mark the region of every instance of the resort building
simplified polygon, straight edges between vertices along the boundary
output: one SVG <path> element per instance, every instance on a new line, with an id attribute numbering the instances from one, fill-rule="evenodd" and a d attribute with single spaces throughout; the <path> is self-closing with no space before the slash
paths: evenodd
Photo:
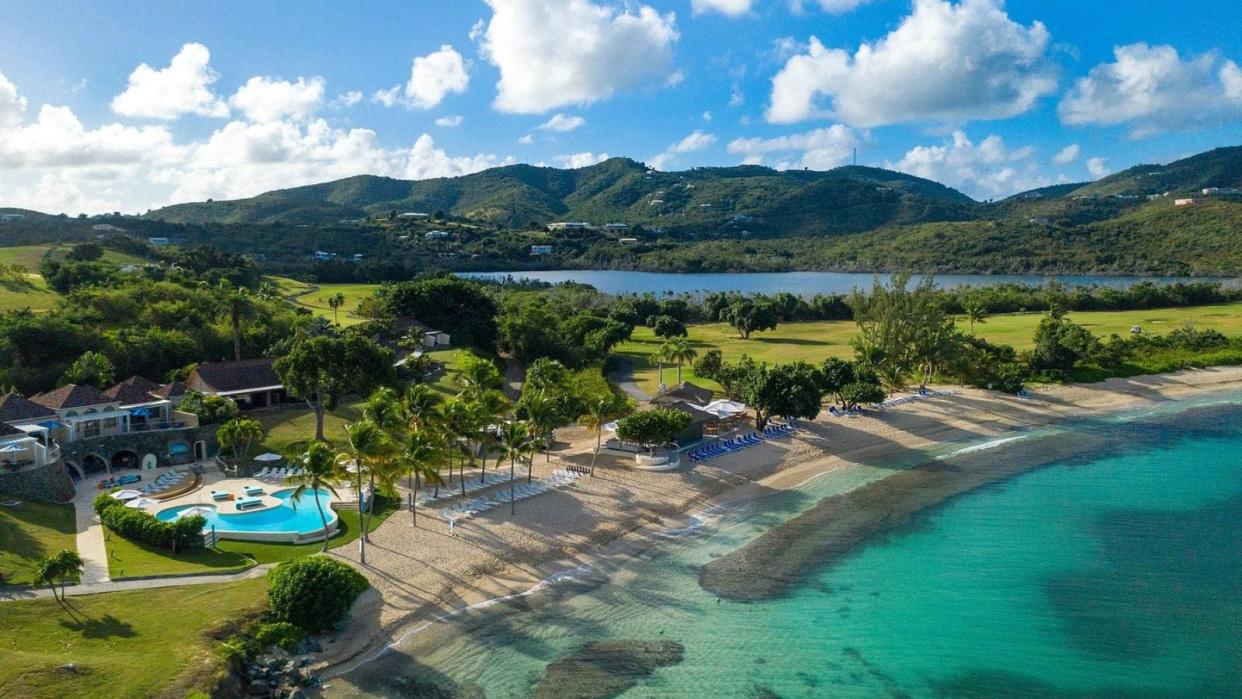
<path id="1" fill-rule="evenodd" d="M 431 328 L 410 316 L 402 316 L 394 319 L 394 333 L 396 337 L 409 338 L 417 338 L 424 349 L 434 349 L 451 347 L 451 337 L 449 333 Z"/>
<path id="2" fill-rule="evenodd" d="M 407 219 L 413 219 L 418 220 L 430 218 L 428 214 L 423 212 L 404 212 L 399 214 L 398 213 L 398 218 Z"/>
<path id="3" fill-rule="evenodd" d="M 554 248 L 552 245 L 532 245 L 529 253 L 533 256 L 549 255 L 553 254 Z"/>
<path id="4" fill-rule="evenodd" d="M 171 241 L 168 237 L 160 237 L 148 237 L 147 240 L 148 244 L 159 247 L 162 246 L 166 246 L 170 245 Z"/>
<path id="5" fill-rule="evenodd" d="M 51 440 L 49 430 L 54 427 L 56 414 L 51 410 L 14 393 L 0 396 L 0 472 L 17 470 L 31 466 L 40 466 L 54 462 L 60 458 L 59 450 Z"/>
<path id="6" fill-rule="evenodd" d="M 583 230 L 588 230 L 593 227 L 588 222 L 555 222 L 547 224 L 547 230 L 552 231 Z"/>
<path id="7" fill-rule="evenodd" d="M 272 357 L 248 360 L 202 364 L 195 368 L 185 382 L 186 389 L 209 395 L 227 397 L 235 401 L 241 409 L 246 410 L 273 407 L 279 405 L 288 399 L 282 382 L 274 370 Z"/>

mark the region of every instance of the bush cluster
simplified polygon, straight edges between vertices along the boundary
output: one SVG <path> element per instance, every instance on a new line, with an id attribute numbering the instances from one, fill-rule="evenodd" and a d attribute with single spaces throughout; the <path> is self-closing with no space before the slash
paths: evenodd
<path id="1" fill-rule="evenodd" d="M 204 544 L 202 532 L 206 524 L 205 518 L 197 515 L 178 518 L 168 522 L 162 521 L 150 514 L 140 510 L 127 507 L 107 493 L 96 496 L 93 506 L 104 526 L 119 535 L 132 541 L 154 547 L 179 552 L 202 548 Z"/>
<path id="2" fill-rule="evenodd" d="M 367 579 L 346 563 L 323 555 L 318 555 L 284 562 L 268 573 L 269 584 L 268 595 L 273 619 L 294 624 L 308 634 L 317 633 L 328 629 L 346 617 L 354 601 L 369 585 Z"/>

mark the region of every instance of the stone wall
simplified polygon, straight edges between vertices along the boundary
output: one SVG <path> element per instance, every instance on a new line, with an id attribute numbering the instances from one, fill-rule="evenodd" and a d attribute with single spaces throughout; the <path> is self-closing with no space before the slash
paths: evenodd
<path id="1" fill-rule="evenodd" d="M 63 462 L 57 462 L 14 473 L 0 473 L 0 492 L 17 497 L 46 502 L 61 503 L 72 501 L 76 487 Z"/>
<path id="2" fill-rule="evenodd" d="M 206 458 L 212 458 L 217 455 L 219 450 L 215 434 L 217 426 L 211 426 L 175 430 L 129 433 L 82 440 L 62 445 L 62 459 L 81 465 L 87 456 L 94 455 L 110 465 L 113 455 L 125 451 L 133 452 L 140 460 L 147 454 L 155 454 L 159 466 L 171 466 L 194 462 L 193 446 L 196 441 L 203 441 L 206 445 Z M 179 454 L 178 444 L 187 448 Z"/>

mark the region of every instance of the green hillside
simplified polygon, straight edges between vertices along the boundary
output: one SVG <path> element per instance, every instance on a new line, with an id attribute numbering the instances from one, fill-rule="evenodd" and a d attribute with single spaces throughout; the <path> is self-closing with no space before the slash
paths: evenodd
<path id="1" fill-rule="evenodd" d="M 1075 196 L 1145 195 L 1169 193 L 1176 194 L 1197 194 L 1204 188 L 1242 188 L 1242 146 L 1219 148 L 1165 165 L 1140 165 L 1109 176 L 1075 190 L 1071 194 Z"/>

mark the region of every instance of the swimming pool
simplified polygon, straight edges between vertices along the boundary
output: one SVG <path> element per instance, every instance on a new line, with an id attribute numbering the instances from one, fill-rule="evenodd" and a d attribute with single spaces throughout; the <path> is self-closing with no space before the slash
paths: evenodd
<path id="1" fill-rule="evenodd" d="M 207 520 L 204 531 L 209 532 L 214 527 L 216 536 L 222 538 L 261 541 L 288 542 L 298 543 L 323 540 L 323 523 L 314 499 L 318 496 L 328 523 L 329 533 L 336 533 L 339 523 L 338 515 L 329 507 L 330 494 L 323 490 L 316 491 L 308 490 L 295 500 L 293 496 L 294 489 L 286 489 L 269 494 L 282 502 L 277 506 L 257 511 L 221 514 L 214 505 L 204 504 L 183 505 L 162 510 L 155 514 L 156 518 L 163 521 L 171 521 L 190 509 L 193 514 L 200 514 Z"/>

